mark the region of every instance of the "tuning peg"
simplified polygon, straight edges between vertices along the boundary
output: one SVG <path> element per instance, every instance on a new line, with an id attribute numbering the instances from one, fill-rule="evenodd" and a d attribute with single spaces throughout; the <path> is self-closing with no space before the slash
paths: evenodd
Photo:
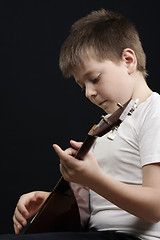
<path id="1" fill-rule="evenodd" d="M 118 127 L 117 125 L 116 127 L 111 130 L 107 135 L 107 138 L 112 141 L 115 139 L 117 133 Z"/>
<path id="2" fill-rule="evenodd" d="M 103 115 L 101 117 L 105 123 L 106 122 L 108 124 L 109 124 L 109 120 Z"/>
<path id="3" fill-rule="evenodd" d="M 128 114 L 129 115 L 131 115 L 137 107 L 139 102 L 139 99 L 136 99 L 134 104 Z"/>
<path id="4" fill-rule="evenodd" d="M 124 109 L 124 107 L 121 103 L 117 103 L 117 106 Z"/>

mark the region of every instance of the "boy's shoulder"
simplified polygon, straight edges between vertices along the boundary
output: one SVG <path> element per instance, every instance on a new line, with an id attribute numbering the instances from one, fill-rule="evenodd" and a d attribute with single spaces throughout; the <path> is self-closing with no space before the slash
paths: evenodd
<path id="1" fill-rule="evenodd" d="M 145 102 L 140 103 L 136 110 L 133 114 L 134 124 L 135 128 L 140 129 L 142 128 L 142 126 L 146 128 L 146 129 L 152 126 L 152 124 L 157 125 L 159 124 L 160 120 L 160 94 L 159 94 L 156 92 L 152 92 L 152 94 L 147 98 Z"/>
<path id="2" fill-rule="evenodd" d="M 144 115 L 148 115 L 149 113 L 149 116 L 153 115 L 153 116 L 158 114 L 159 116 L 160 112 L 160 94 L 159 94 L 156 92 L 152 92 L 152 93 L 146 100 L 146 101 L 141 103 L 138 107 L 136 113 L 142 115 L 142 114 Z"/>

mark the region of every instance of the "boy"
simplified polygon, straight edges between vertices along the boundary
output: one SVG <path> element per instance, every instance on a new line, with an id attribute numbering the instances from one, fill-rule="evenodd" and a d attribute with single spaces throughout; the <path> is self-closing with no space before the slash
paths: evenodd
<path id="1" fill-rule="evenodd" d="M 160 133 L 160 129 L 159 125 L 160 119 L 160 95 L 152 92 L 145 81 L 146 73 L 145 65 L 146 63 L 145 55 L 140 42 L 138 34 L 134 26 L 125 18 L 118 14 L 104 10 L 100 11 L 96 11 L 78 21 L 73 25 L 70 33 L 62 47 L 60 55 L 60 66 L 64 76 L 69 77 L 73 75 L 76 81 L 85 92 L 86 97 L 92 102 L 101 108 L 107 113 L 112 114 L 117 108 L 117 102 L 123 104 L 130 99 L 139 99 L 139 105 L 132 115 L 127 117 L 121 125 L 118 130 L 114 141 L 108 140 L 107 135 L 98 139 L 90 152 L 84 157 L 83 161 L 78 161 L 73 157 L 82 143 L 71 141 L 72 147 L 63 151 L 57 144 L 52 145 L 60 158 L 60 170 L 64 178 L 68 181 L 79 184 L 88 188 L 90 207 L 89 232 L 80 234 L 78 233 L 52 233 L 52 239 L 85 239 L 142 239 L 151 240 L 160 238 L 160 149 L 159 145 Z M 15 231 L 18 234 L 22 226 L 26 224 L 26 219 L 36 213 L 49 193 L 43 192 L 34 192 L 23 195 L 18 202 L 13 218 Z M 45 234 L 42 239 L 49 239 Z"/>

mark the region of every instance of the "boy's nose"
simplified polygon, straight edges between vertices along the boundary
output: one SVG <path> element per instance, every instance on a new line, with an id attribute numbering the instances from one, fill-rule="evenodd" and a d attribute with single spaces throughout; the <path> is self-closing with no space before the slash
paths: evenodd
<path id="1" fill-rule="evenodd" d="M 96 95 L 97 94 L 95 90 L 95 89 L 92 88 L 88 86 L 88 88 L 86 85 L 85 90 L 85 95 L 88 99 L 92 100 Z"/>

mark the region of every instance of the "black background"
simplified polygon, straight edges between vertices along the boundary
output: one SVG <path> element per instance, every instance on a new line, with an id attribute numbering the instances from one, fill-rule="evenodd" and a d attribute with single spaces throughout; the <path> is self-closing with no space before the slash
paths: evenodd
<path id="1" fill-rule="evenodd" d="M 12 217 L 16 203 L 20 195 L 26 192 L 37 190 L 51 190 L 54 186 L 60 176 L 59 169 L 59 161 L 52 147 L 52 143 L 58 143 L 63 148 L 69 147 L 69 139 L 83 140 L 91 126 L 98 121 L 103 112 L 91 104 L 88 100 L 84 98 L 83 94 L 72 78 L 68 80 L 64 79 L 59 69 L 59 51 L 62 44 L 69 31 L 71 25 L 81 17 L 89 13 L 93 10 L 104 8 L 122 13 L 127 17 L 135 24 L 140 35 L 147 58 L 147 68 L 149 75 L 147 79 L 149 86 L 155 91 L 159 92 L 160 88 L 159 82 L 159 57 L 160 53 L 159 44 L 160 37 L 159 32 L 159 5 L 158 1 L 142 1 L 114 0 L 110 1 L 104 0 L 94 1 L 74 0 L 70 1 L 60 0 L 40 1 L 28 0 L 14 1 L 0 0 L 0 7 L 0 109 L 1 115 L 0 134 L 1 141 L 0 162 L 0 233 L 9 233 L 13 232 L 12 221 Z"/>

